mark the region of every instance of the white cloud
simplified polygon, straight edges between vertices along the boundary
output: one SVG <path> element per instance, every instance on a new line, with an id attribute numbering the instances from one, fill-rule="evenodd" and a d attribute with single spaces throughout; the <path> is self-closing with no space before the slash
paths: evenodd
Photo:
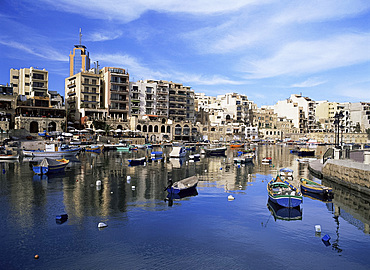
<path id="1" fill-rule="evenodd" d="M 86 41 L 91 41 L 95 42 L 104 41 L 114 40 L 120 38 L 122 35 L 122 31 L 119 31 L 109 32 L 106 30 L 101 30 L 101 31 L 88 34 L 86 38 Z"/>
<path id="2" fill-rule="evenodd" d="M 243 71 L 249 73 L 248 78 L 264 78 L 273 77 L 281 75 L 290 75 L 309 74 L 346 66 L 362 63 L 370 60 L 370 53 L 369 49 L 370 39 L 370 34 L 348 34 L 334 37 L 323 40 L 313 41 L 298 41 L 287 44 L 271 57 L 252 62 L 245 58 L 242 67 Z"/>
<path id="3" fill-rule="evenodd" d="M 69 60 L 67 56 L 63 54 L 60 53 L 53 48 L 38 44 L 36 45 L 38 46 L 34 46 L 31 44 L 23 44 L 18 42 L 6 40 L 7 41 L 0 40 L 0 44 L 1 44 L 10 48 L 12 48 L 20 50 L 29 54 L 49 60 L 53 61 L 57 61 L 66 62 Z"/>
<path id="4" fill-rule="evenodd" d="M 357 100 L 367 102 L 369 102 L 370 98 L 370 93 L 369 88 L 363 88 L 349 87 L 349 88 L 342 90 L 340 90 L 337 94 L 346 98 L 347 99 L 349 98 L 353 100 Z"/>
<path id="5" fill-rule="evenodd" d="M 323 81 L 318 78 L 308 78 L 307 80 L 300 83 L 296 83 L 291 85 L 291 87 L 305 88 L 318 86 L 319 85 L 326 83 L 326 81 Z"/>

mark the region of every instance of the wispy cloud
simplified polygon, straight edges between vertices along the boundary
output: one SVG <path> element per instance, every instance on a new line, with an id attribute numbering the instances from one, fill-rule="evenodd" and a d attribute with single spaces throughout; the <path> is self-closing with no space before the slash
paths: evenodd
<path id="1" fill-rule="evenodd" d="M 302 82 L 293 84 L 292 83 L 291 87 L 304 88 L 314 87 L 323 84 L 327 82 L 315 77 L 314 77 L 315 78 L 309 78 L 306 80 Z"/>
<path id="2" fill-rule="evenodd" d="M 264 78 L 273 77 L 281 75 L 289 75 L 310 74 L 336 68 L 362 63 L 370 60 L 369 46 L 370 42 L 370 34 L 366 33 L 364 34 L 352 34 L 337 36 L 323 40 L 313 41 L 298 41 L 287 44 L 271 57 L 251 62 L 247 59 L 244 59 L 244 64 L 242 64 L 242 70 L 249 74 L 246 78 Z"/>
<path id="3" fill-rule="evenodd" d="M 49 60 L 54 61 L 58 61 L 67 62 L 69 58 L 65 55 L 57 51 L 53 48 L 41 45 L 39 45 L 25 44 L 19 42 L 6 40 L 0 40 L 0 44 L 6 46 L 10 48 L 16 49 L 35 56 Z"/>
<path id="4" fill-rule="evenodd" d="M 349 87 L 349 88 L 338 91 L 337 94 L 344 97 L 348 100 L 349 97 L 352 100 L 366 101 L 367 103 L 370 99 L 370 92 L 368 87 L 364 88 L 353 87 Z"/>
<path id="5" fill-rule="evenodd" d="M 114 40 L 120 38 L 122 35 L 122 31 L 117 31 L 109 32 L 106 30 L 101 30 L 101 31 L 88 34 L 87 33 L 86 41 L 91 41 L 96 42 Z"/>

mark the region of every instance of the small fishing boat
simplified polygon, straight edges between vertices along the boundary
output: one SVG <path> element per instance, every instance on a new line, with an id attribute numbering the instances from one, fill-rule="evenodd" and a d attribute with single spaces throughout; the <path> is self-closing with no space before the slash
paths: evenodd
<path id="1" fill-rule="evenodd" d="M 296 160 L 300 163 L 309 163 L 309 162 L 317 160 L 317 158 L 309 158 L 305 157 L 307 158 L 300 158 Z"/>
<path id="2" fill-rule="evenodd" d="M 207 148 L 204 149 L 206 154 L 206 155 L 213 156 L 224 156 L 227 149 L 227 147 L 218 147 L 216 148 L 211 148 L 207 149 Z"/>
<path id="3" fill-rule="evenodd" d="M 44 158 L 39 165 L 32 166 L 34 173 L 43 175 L 44 174 L 51 173 L 55 173 L 64 171 L 66 167 L 69 163 L 69 160 L 62 158 L 64 159 L 57 159 L 59 160 L 48 158 Z"/>
<path id="4" fill-rule="evenodd" d="M 266 157 L 262 159 L 262 163 L 265 164 L 270 164 L 272 162 L 272 158 L 270 157 Z"/>
<path id="5" fill-rule="evenodd" d="M 163 154 L 163 152 L 161 151 L 152 151 L 151 154 L 152 159 L 153 158 L 157 157 L 161 157 Z"/>
<path id="6" fill-rule="evenodd" d="M 302 210 L 299 206 L 290 208 L 284 207 L 281 206 L 276 203 L 272 202 L 269 198 L 267 206 L 270 211 L 273 215 L 276 222 L 276 219 L 291 221 L 292 220 L 301 220 L 302 218 Z"/>
<path id="7" fill-rule="evenodd" d="M 144 165 L 144 164 L 146 161 L 146 157 L 141 157 L 143 158 L 129 159 L 128 162 L 129 162 L 129 166 L 131 166 Z"/>
<path id="8" fill-rule="evenodd" d="M 302 202 L 303 201 L 302 196 L 302 195 L 298 189 L 290 183 L 285 180 L 282 180 L 279 175 L 276 178 L 271 180 L 268 184 L 267 187 L 268 195 L 272 202 L 276 203 L 281 206 L 290 208 L 299 206 Z"/>
<path id="9" fill-rule="evenodd" d="M 293 178 L 293 170 L 289 168 L 283 168 L 279 170 L 279 174 L 282 179 L 288 179 L 292 180 Z"/>
<path id="10" fill-rule="evenodd" d="M 104 149 L 104 145 L 92 145 L 87 147 L 86 146 L 85 151 L 90 152 L 101 153 Z"/>
<path id="11" fill-rule="evenodd" d="M 169 186 L 166 189 L 168 193 L 175 194 L 179 194 L 186 193 L 191 191 L 191 189 L 195 189 L 197 185 L 198 181 L 198 177 L 196 176 L 192 176 L 176 182 L 174 183 L 170 182 Z"/>
<path id="12" fill-rule="evenodd" d="M 244 164 L 245 163 L 252 162 L 253 160 L 254 155 L 251 153 L 247 154 L 244 154 L 240 156 L 234 158 L 234 163 L 240 163 Z"/>
<path id="13" fill-rule="evenodd" d="M 244 147 L 244 144 L 232 144 L 231 143 L 230 148 L 240 148 Z"/>
<path id="14" fill-rule="evenodd" d="M 199 160 L 200 160 L 200 154 L 192 154 L 194 155 L 189 155 L 189 159 L 192 160 L 196 161 Z"/>
<path id="15" fill-rule="evenodd" d="M 172 158 L 180 158 L 186 156 L 186 151 L 184 147 L 180 146 L 176 146 L 174 147 L 173 148 L 170 154 L 171 159 Z"/>
<path id="16" fill-rule="evenodd" d="M 301 186 L 301 191 L 308 192 L 316 194 L 325 195 L 329 196 L 333 194 L 332 188 L 328 187 L 325 186 L 316 182 L 305 178 L 301 178 L 300 180 Z"/>
<path id="17" fill-rule="evenodd" d="M 0 151 L 0 160 L 18 160 L 19 158 L 19 154 L 15 153 L 14 153 L 10 150 L 5 150 L 5 149 Z"/>

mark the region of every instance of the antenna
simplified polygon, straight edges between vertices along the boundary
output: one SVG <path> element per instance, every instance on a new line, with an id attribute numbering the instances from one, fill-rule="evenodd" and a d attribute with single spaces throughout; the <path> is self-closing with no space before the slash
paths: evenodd
<path id="1" fill-rule="evenodd" d="M 79 43 L 81 46 L 81 37 L 82 39 L 81 27 L 79 30 Z"/>

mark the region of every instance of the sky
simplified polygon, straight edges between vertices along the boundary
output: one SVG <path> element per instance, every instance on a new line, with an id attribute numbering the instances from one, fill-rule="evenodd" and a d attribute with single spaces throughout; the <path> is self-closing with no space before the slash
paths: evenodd
<path id="1" fill-rule="evenodd" d="M 259 106 L 274 105 L 277 101 L 289 98 L 291 94 L 301 94 L 316 101 L 326 100 L 336 102 L 370 102 L 370 0 L 230 0 L 226 1 L 216 0 L 77 0 L 0 0 L 0 84 L 10 83 L 9 70 L 32 67 L 45 68 L 49 73 L 49 90 L 55 90 L 64 96 L 64 79 L 69 76 L 69 53 L 79 42 L 79 29 L 82 28 L 82 44 L 87 47 L 92 63 L 98 61 L 100 66 L 120 67 L 128 70 L 130 81 L 153 79 L 171 81 L 192 87 L 195 92 L 215 96 L 233 92 L 245 95 Z"/>

